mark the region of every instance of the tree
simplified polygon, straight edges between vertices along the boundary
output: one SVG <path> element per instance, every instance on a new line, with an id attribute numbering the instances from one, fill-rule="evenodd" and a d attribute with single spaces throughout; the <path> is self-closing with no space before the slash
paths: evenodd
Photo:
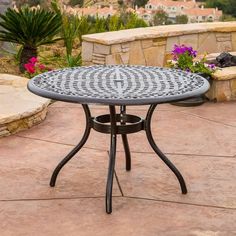
<path id="1" fill-rule="evenodd" d="M 163 25 L 167 24 L 168 18 L 168 16 L 166 12 L 162 10 L 160 10 L 156 12 L 153 18 L 153 25 L 157 26 L 158 25 Z"/>
<path id="2" fill-rule="evenodd" d="M 31 9 L 28 7 L 21 7 L 18 11 L 13 9 L 8 8 L 5 14 L 0 14 L 0 18 L 1 20 L 0 25 L 2 28 L 0 31 L 0 41 L 10 42 L 22 45 L 22 51 L 20 55 L 20 71 L 23 72 L 25 71 L 24 64 L 28 63 L 29 59 L 37 56 L 37 48 L 41 45 L 51 44 L 55 42 L 61 38 L 55 38 L 56 35 L 58 35 L 61 29 L 61 22 L 60 18 L 56 13 L 42 9 Z"/>
<path id="3" fill-rule="evenodd" d="M 133 3 L 134 6 L 143 7 L 147 4 L 148 0 L 134 0 Z"/>
<path id="4" fill-rule="evenodd" d="M 91 25 L 92 18 L 91 18 L 88 16 L 81 16 L 80 18 L 80 22 L 79 26 L 78 35 L 80 43 L 81 46 L 82 42 L 82 36 L 86 34 L 90 33 L 91 29 L 92 25 L 91 27 L 92 23 Z"/>
<path id="5" fill-rule="evenodd" d="M 187 15 L 180 15 L 176 16 L 176 23 L 179 24 L 187 24 L 188 23 L 188 19 Z"/>
<path id="6" fill-rule="evenodd" d="M 77 6 L 82 7 L 84 3 L 84 0 L 70 0 L 69 4 L 72 6 L 74 6 L 79 5 Z"/>
<path id="7" fill-rule="evenodd" d="M 236 17 L 236 1 L 234 0 L 207 0 L 206 3 L 206 7 L 211 7 L 216 8 L 216 7 L 221 10 L 226 14 L 231 15 Z"/>
<path id="8" fill-rule="evenodd" d="M 123 8 L 124 4 L 124 1 L 123 0 L 119 0 L 117 1 L 120 8 Z"/>
<path id="9" fill-rule="evenodd" d="M 220 20 L 224 22 L 225 21 L 236 21 L 236 17 L 234 17 L 230 15 L 223 14 Z"/>

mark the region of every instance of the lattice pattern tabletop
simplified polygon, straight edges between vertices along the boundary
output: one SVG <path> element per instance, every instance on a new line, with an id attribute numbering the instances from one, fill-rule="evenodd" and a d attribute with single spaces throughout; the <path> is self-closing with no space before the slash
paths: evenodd
<path id="1" fill-rule="evenodd" d="M 110 105 L 132 105 L 153 104 L 166 102 L 170 102 L 204 94 L 209 88 L 209 83 L 202 77 L 196 74 L 168 68 L 164 68 L 143 66 L 115 65 L 109 65 L 103 66 L 99 65 L 95 66 L 69 68 L 48 72 L 37 76 L 30 80 L 28 84 L 28 89 L 34 93 L 41 96 L 57 100 L 89 104 L 90 103 L 98 103 Z"/>

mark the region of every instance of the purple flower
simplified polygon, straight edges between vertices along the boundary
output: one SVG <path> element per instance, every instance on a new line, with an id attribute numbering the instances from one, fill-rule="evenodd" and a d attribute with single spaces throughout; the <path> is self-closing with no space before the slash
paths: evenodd
<path id="1" fill-rule="evenodd" d="M 192 57 L 196 57 L 197 56 L 197 52 L 195 49 L 194 51 L 192 47 L 188 47 L 184 45 L 180 45 L 180 46 L 175 44 L 174 47 L 173 51 L 172 49 L 172 55 L 174 56 L 174 60 L 176 57 L 177 59 L 179 55 L 187 53 L 188 55 Z"/>
<path id="2" fill-rule="evenodd" d="M 209 64 L 208 67 L 213 70 L 214 70 L 216 66 L 214 65 L 216 64 Z"/>
<path id="3" fill-rule="evenodd" d="M 191 52 L 193 57 L 196 57 L 197 56 L 197 52 L 198 51 L 194 50 Z"/>
<path id="4" fill-rule="evenodd" d="M 194 47 L 183 45 L 177 45 L 175 44 L 172 51 L 172 55 L 173 57 L 171 62 L 170 63 L 170 67 L 183 70 L 183 71 L 197 73 L 203 73 L 211 75 L 215 70 L 215 68 L 216 68 L 214 64 L 206 64 L 206 60 L 205 56 L 202 58 L 198 60 L 194 58 L 197 57 L 197 51 L 192 48 Z"/>

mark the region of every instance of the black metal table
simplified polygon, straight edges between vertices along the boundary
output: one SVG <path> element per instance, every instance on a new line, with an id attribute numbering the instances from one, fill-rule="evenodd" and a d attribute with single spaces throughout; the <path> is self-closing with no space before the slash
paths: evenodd
<path id="1" fill-rule="evenodd" d="M 186 184 L 181 174 L 178 170 L 163 153 L 156 144 L 153 138 L 151 130 L 151 119 L 157 104 L 166 103 L 185 99 L 204 94 L 209 88 L 209 83 L 202 77 L 198 75 L 173 69 L 141 66 L 109 65 L 111 66 L 94 66 L 71 68 L 48 72 L 37 76 L 30 80 L 28 84 L 28 89 L 32 92 L 40 96 L 56 100 L 82 104 L 86 118 L 86 126 L 85 131 L 81 140 L 78 144 L 58 165 L 53 172 L 50 182 L 50 186 L 54 187 L 59 173 L 62 168 L 83 146 L 86 142 L 89 136 L 91 128 L 102 133 L 110 134 L 111 138 L 110 145 L 108 175 L 106 189 L 106 213 L 112 213 L 112 196 L 113 180 L 115 164 L 117 135 L 121 135 L 125 152 L 126 162 L 126 170 L 131 171 L 131 156 L 127 136 L 127 134 L 134 133 L 144 130 L 151 146 L 155 152 L 173 172 L 176 176 L 178 180 L 183 194 L 187 193 Z M 126 114 L 126 105 L 150 105 L 145 120 L 139 117 L 131 114 Z M 88 104 L 95 104 L 109 105 L 110 114 L 101 115 L 97 117 L 92 117 L 90 111 Z M 117 114 L 115 106 L 119 106 L 120 110 Z"/>

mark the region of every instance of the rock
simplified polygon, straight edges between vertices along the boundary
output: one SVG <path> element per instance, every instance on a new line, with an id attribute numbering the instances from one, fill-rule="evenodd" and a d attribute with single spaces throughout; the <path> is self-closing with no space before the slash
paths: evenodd
<path id="1" fill-rule="evenodd" d="M 236 66 L 232 66 L 234 67 L 228 67 L 216 70 L 216 72 L 212 75 L 213 79 L 218 80 L 227 80 L 236 79 Z"/>
<path id="2" fill-rule="evenodd" d="M 144 53 L 147 67 L 148 66 L 162 66 L 164 61 L 165 53 L 165 47 L 163 46 L 159 46 L 157 47 L 153 47 L 145 49 L 144 48 Z"/>
<path id="3" fill-rule="evenodd" d="M 179 37 L 180 43 L 180 45 L 184 44 L 185 45 L 193 47 L 194 49 L 198 48 L 198 34 L 191 34 L 189 35 L 184 35 Z"/>
<path id="4" fill-rule="evenodd" d="M 230 82 L 231 90 L 231 94 L 233 99 L 236 99 L 236 77 L 234 80 L 233 78 Z"/>
<path id="5" fill-rule="evenodd" d="M 159 38 L 153 39 L 153 46 L 165 46 L 167 41 L 167 38 L 163 38 L 161 37 Z"/>
<path id="6" fill-rule="evenodd" d="M 166 48 L 166 52 L 168 52 L 168 53 L 172 51 L 173 49 L 175 44 L 178 45 L 179 45 L 179 37 L 168 37 L 167 40 Z"/>
<path id="7" fill-rule="evenodd" d="M 236 56 L 232 55 L 231 54 L 227 52 L 224 52 L 222 53 L 218 56 L 216 58 L 217 63 L 216 65 L 222 68 L 223 67 L 227 67 L 236 66 Z"/>
<path id="8" fill-rule="evenodd" d="M 143 51 L 142 52 L 141 41 L 135 41 L 133 42 L 132 42 L 130 46 L 129 57 L 129 64 L 134 65 L 146 65 L 146 63 Z"/>
<path id="9" fill-rule="evenodd" d="M 213 53 L 217 52 L 217 46 L 216 37 L 214 33 L 210 32 L 211 33 L 205 33 L 199 34 L 199 39 L 198 46 L 197 50 L 199 54 L 209 53 Z"/>
<path id="10" fill-rule="evenodd" d="M 93 43 L 86 42 L 82 42 L 82 60 L 85 61 L 92 61 L 93 47 Z"/>
<path id="11" fill-rule="evenodd" d="M 129 53 L 128 52 L 126 53 L 122 53 L 120 54 L 121 58 L 123 64 L 128 64 L 129 60 Z"/>
<path id="12" fill-rule="evenodd" d="M 212 61 L 217 59 L 215 58 L 221 54 L 222 53 L 209 53 L 211 54 L 207 54 L 206 57 L 207 62 Z M 229 52 L 231 55 L 236 56 L 236 52 Z"/>
<path id="13" fill-rule="evenodd" d="M 112 45 L 111 48 L 111 52 L 112 54 L 116 53 L 120 53 L 122 51 L 121 46 L 121 44 L 114 44 L 116 45 Z"/>
<path id="14" fill-rule="evenodd" d="M 231 33 L 216 33 L 216 38 L 217 42 L 220 42 L 231 41 Z"/>
<path id="15" fill-rule="evenodd" d="M 106 57 L 106 65 L 112 65 L 119 64 L 123 64 L 121 57 L 119 53 L 115 54 L 109 55 Z"/>
<path id="16" fill-rule="evenodd" d="M 102 64 L 100 65 L 105 64 L 105 55 L 101 54 L 97 54 L 93 53 L 92 58 L 92 62 L 95 64 Z"/>
<path id="17" fill-rule="evenodd" d="M 232 51 L 232 42 L 230 41 L 225 41 L 221 42 L 217 42 L 217 51 L 220 52 L 227 52 Z"/>
<path id="18" fill-rule="evenodd" d="M 236 51 L 236 32 L 232 32 L 232 50 L 235 51 Z"/>
<path id="19" fill-rule="evenodd" d="M 215 92 L 217 102 L 219 102 L 230 101 L 231 97 L 231 94 L 230 81 L 219 81 L 216 83 Z"/>
<path id="20" fill-rule="evenodd" d="M 149 48 L 153 46 L 153 40 L 150 39 L 146 39 L 141 41 L 142 45 L 143 50 L 144 49 Z"/>
<path id="21" fill-rule="evenodd" d="M 106 55 L 110 54 L 110 46 L 100 44 L 96 44 L 95 42 L 94 47 L 94 53 L 97 54 L 101 54 Z"/>

